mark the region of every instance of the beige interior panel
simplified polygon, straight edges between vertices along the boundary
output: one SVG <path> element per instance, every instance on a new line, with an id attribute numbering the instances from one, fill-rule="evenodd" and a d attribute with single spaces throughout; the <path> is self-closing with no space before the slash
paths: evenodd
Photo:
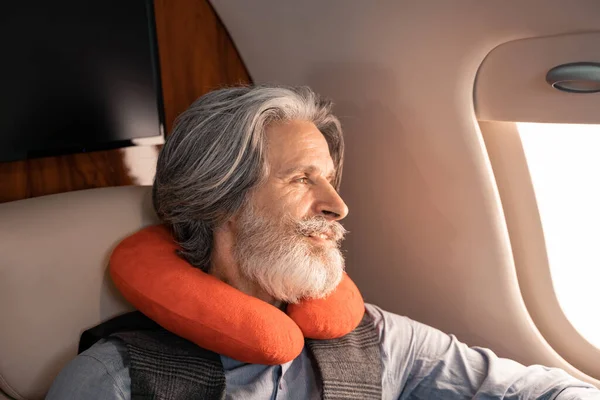
<path id="1" fill-rule="evenodd" d="M 547 83 L 545 78 L 548 71 L 558 65 L 576 62 L 593 62 L 600 63 L 600 32 L 587 33 L 518 40 L 500 45 L 486 57 L 477 75 L 475 90 L 475 103 L 478 120 L 493 121 L 544 122 L 559 123 L 579 123 L 600 124 L 600 93 L 581 94 L 564 92 L 556 89 Z"/>

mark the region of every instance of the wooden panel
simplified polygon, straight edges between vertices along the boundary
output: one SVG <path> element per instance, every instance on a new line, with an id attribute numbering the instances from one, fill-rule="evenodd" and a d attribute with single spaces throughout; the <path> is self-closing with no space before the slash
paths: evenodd
<path id="1" fill-rule="evenodd" d="M 248 83 L 250 79 L 245 67 L 241 61 L 240 57 L 224 27 L 207 1 L 191 0 L 155 0 L 156 21 L 165 108 L 166 130 L 170 131 L 175 117 L 184 110 L 198 97 L 217 87 L 241 83 Z M 174 27 L 175 20 L 178 26 Z"/>
<path id="2" fill-rule="evenodd" d="M 207 0 L 155 0 L 156 25 L 167 133 L 171 129 L 174 119 L 198 97 L 217 87 L 250 82 L 250 77 L 227 32 Z M 149 181 L 138 177 L 148 175 L 149 153 L 133 148 L 59 156 L 5 163 L 0 163 L 0 203 L 43 195 L 98 187 L 130 185 Z M 151 154 L 156 153 L 152 147 Z"/>
<path id="3" fill-rule="evenodd" d="M 50 157 L 0 164 L 0 203 L 14 200 L 82 189 L 109 186 L 130 185 L 132 181 L 122 159 L 122 154 L 120 150 L 111 150 L 54 157 Z"/>

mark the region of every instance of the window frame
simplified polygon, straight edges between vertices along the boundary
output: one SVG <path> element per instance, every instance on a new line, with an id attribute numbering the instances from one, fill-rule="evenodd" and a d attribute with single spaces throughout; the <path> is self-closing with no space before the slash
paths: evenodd
<path id="1" fill-rule="evenodd" d="M 543 337 L 558 355 L 579 370 L 593 378 L 600 379 L 600 350 L 587 340 L 571 323 L 564 312 L 554 290 L 542 225 L 534 189 L 521 138 L 516 122 L 484 121 L 479 120 L 479 124 L 495 178 L 506 223 L 519 285 L 524 302 L 530 316 Z"/>

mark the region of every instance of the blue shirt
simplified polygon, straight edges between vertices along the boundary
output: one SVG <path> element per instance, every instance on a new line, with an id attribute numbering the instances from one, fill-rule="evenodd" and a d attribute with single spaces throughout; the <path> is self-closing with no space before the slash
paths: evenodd
<path id="1" fill-rule="evenodd" d="M 600 392 L 591 385 L 577 380 L 561 370 L 536 365 L 527 367 L 510 360 L 499 358 L 490 350 L 476 347 L 471 348 L 460 342 L 453 336 L 401 316 L 384 311 L 378 307 L 367 304 L 365 309 L 373 318 L 380 335 L 381 356 L 383 363 L 382 387 L 384 399 L 542 399 L 570 400 L 575 399 L 600 400 Z M 110 338 L 99 342 L 70 362 L 56 378 L 47 396 L 47 400 L 81 399 L 92 400 L 130 400 L 130 379 L 128 367 L 129 362 L 126 347 L 119 339 Z M 226 399 L 319 399 L 320 395 L 309 356 L 306 347 L 297 358 L 285 364 L 273 366 L 243 363 L 221 355 L 226 379 Z"/>

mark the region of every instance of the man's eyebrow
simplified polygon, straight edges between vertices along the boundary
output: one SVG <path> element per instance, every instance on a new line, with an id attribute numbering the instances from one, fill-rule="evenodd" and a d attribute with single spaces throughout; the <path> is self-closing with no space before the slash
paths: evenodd
<path id="1" fill-rule="evenodd" d="M 293 174 L 296 173 L 302 172 L 310 174 L 313 173 L 318 172 L 321 170 L 319 168 L 313 165 L 299 165 L 288 168 L 281 173 L 281 176 L 288 176 Z M 332 182 L 335 177 L 336 173 L 334 169 L 327 177 L 328 180 Z"/>

